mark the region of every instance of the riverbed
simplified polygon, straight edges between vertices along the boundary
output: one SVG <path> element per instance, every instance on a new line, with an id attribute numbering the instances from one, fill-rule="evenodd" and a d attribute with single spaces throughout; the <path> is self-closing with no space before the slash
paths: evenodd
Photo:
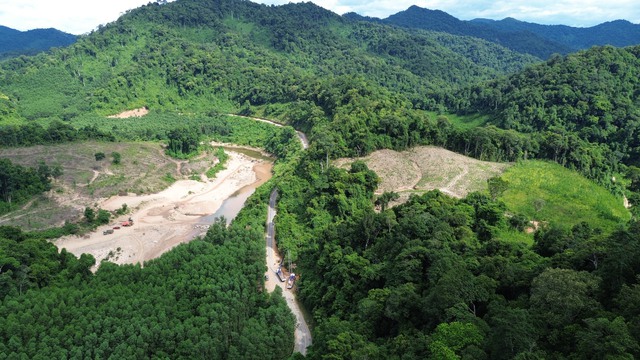
<path id="1" fill-rule="evenodd" d="M 272 159 L 231 148 L 225 148 L 229 157 L 225 170 L 220 171 L 215 179 L 203 181 L 187 180 L 179 180 L 160 193 L 139 196 L 135 195 L 115 196 L 100 202 L 97 207 L 113 211 L 125 204 L 133 211 L 113 220 L 109 225 L 101 226 L 94 232 L 81 236 L 67 236 L 56 241 L 56 245 L 78 256 L 84 253 L 92 254 L 96 259 L 98 265 L 103 259 L 118 264 L 136 264 L 156 258 L 179 244 L 188 242 L 198 236 L 206 233 L 208 227 L 216 217 L 224 216 L 228 221 L 232 220 L 241 209 L 246 199 L 254 192 L 256 188 L 271 178 Z M 122 226 L 130 217 L 133 221 L 133 226 Z M 102 234 L 107 230 L 113 230 L 112 234 Z"/>

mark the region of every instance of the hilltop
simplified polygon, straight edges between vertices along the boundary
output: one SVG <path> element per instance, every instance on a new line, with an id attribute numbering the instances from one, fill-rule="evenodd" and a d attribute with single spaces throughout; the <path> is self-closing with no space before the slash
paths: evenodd
<path id="1" fill-rule="evenodd" d="M 499 44 L 512 50 L 522 53 L 530 54 L 543 59 L 547 59 L 554 54 L 566 54 L 595 46 L 610 45 L 622 47 L 640 44 L 640 25 L 621 20 L 609 22 L 586 28 L 581 28 L 562 25 L 544 25 L 520 21 L 512 18 L 507 18 L 502 20 L 476 19 L 468 21 L 461 20 L 443 11 L 423 8 L 414 5 L 405 10 L 381 19 L 360 16 L 353 13 L 345 14 L 347 18 L 394 25 L 407 28 L 438 31 L 455 35 L 471 36 Z"/>
<path id="2" fill-rule="evenodd" d="M 58 117 L 66 120 L 87 112 L 107 114 L 147 105 L 152 109 L 170 109 L 184 112 L 220 110 L 237 112 L 244 106 L 257 107 L 278 104 L 312 103 L 331 116 L 329 106 L 315 89 L 336 87 L 336 81 L 363 82 L 376 89 L 384 88 L 417 104 L 424 102 L 424 94 L 514 72 L 538 60 L 481 40 L 425 32 L 415 33 L 380 25 L 350 21 L 310 3 L 267 6 L 246 1 L 228 0 L 213 2 L 182 0 L 161 5 L 153 3 L 129 12 L 116 21 L 82 38 L 73 46 L 34 58 L 6 62 L 1 66 L 5 71 L 0 83 L 0 90 L 16 103 L 19 115 L 27 119 Z"/>
<path id="3" fill-rule="evenodd" d="M 22 55 L 32 55 L 42 51 L 46 51 L 54 47 L 64 47 L 73 44 L 77 39 L 76 35 L 69 34 L 53 28 L 45 29 L 37 29 L 25 31 L 21 31 L 0 25 L 0 59 Z"/>

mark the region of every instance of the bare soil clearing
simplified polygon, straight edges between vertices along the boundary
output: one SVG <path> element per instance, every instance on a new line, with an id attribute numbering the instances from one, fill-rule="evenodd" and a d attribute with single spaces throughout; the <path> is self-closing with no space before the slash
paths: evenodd
<path id="1" fill-rule="evenodd" d="M 108 118 L 117 118 L 122 119 L 134 117 L 142 117 L 148 114 L 149 113 L 149 109 L 147 107 L 143 107 L 141 108 L 125 111 L 115 115 L 108 116 Z"/>
<path id="2" fill-rule="evenodd" d="M 487 189 L 486 179 L 499 175 L 511 165 L 507 164 L 482 161 L 461 155 L 442 148 L 430 146 L 423 146 L 400 152 L 389 150 L 380 150 L 358 160 L 364 161 L 370 169 L 376 172 L 381 180 L 376 193 L 381 194 L 387 191 L 393 191 L 400 194 L 400 199 L 390 205 L 395 205 L 406 201 L 411 194 L 420 194 L 430 190 L 437 189 L 452 196 L 461 198 L 474 191 L 481 191 Z M 339 159 L 334 162 L 336 166 L 346 168 L 357 159 Z"/>
<path id="3" fill-rule="evenodd" d="M 28 207 L 23 210 L 15 211 L 0 218 L 0 225 L 9 223 L 30 230 L 63 225 L 65 220 L 75 220 L 81 217 L 85 206 L 95 206 L 104 198 L 116 195 L 156 193 L 165 189 L 175 180 L 203 173 L 218 161 L 212 154 L 205 154 L 204 157 L 188 161 L 176 160 L 166 156 L 160 144 L 139 142 L 131 143 L 83 142 L 79 143 L 22 148 L 0 149 L 0 157 L 9 158 L 12 162 L 27 166 L 37 166 L 39 161 L 44 161 L 48 166 L 59 165 L 63 168 L 63 176 L 54 181 L 52 191 L 36 200 Z M 119 165 L 112 164 L 111 152 L 120 152 L 122 159 Z M 96 162 L 94 155 L 100 151 L 106 155 L 105 159 Z"/>
<path id="4" fill-rule="evenodd" d="M 209 180 L 203 174 L 219 160 L 211 154 L 204 154 L 192 160 L 175 160 L 165 155 L 161 145 L 152 143 L 113 143 L 88 142 L 50 146 L 41 146 L 0 150 L 0 155 L 25 166 L 37 166 L 39 161 L 45 161 L 49 165 L 61 165 L 64 175 L 53 183 L 53 188 L 50 192 L 31 201 L 15 211 L 0 218 L 0 225 L 7 224 L 21 226 L 26 229 L 38 229 L 64 225 L 65 220 L 79 221 L 86 206 L 114 211 L 126 204 L 130 212 L 115 219 L 107 226 L 99 227 L 95 232 L 80 236 L 70 236 L 59 239 L 56 244 L 60 249 L 65 248 L 78 256 L 84 253 L 92 254 L 98 262 L 105 259 L 119 264 L 130 263 L 140 263 L 157 257 L 180 243 L 188 241 L 206 232 L 208 223 L 202 220 L 203 216 L 213 214 L 227 198 L 246 186 L 259 186 L 271 177 L 272 160 L 265 157 L 258 159 L 227 149 L 229 157 L 225 170 L 220 171 L 215 179 Z M 112 164 L 110 154 L 115 151 L 122 154 L 121 165 Z M 134 219 L 134 226 L 112 229 L 130 217 Z M 105 160 L 95 161 L 96 152 L 103 152 L 106 156 Z M 103 235 L 103 230 L 113 230 L 113 234 Z"/>
<path id="5" fill-rule="evenodd" d="M 99 203 L 99 207 L 108 210 L 116 210 L 126 203 L 134 211 L 113 221 L 110 225 L 99 227 L 96 232 L 83 236 L 66 236 L 55 242 L 60 249 L 65 248 L 78 256 L 83 253 L 93 254 L 98 263 L 105 259 L 118 264 L 142 264 L 146 261 L 157 257 L 181 243 L 188 242 L 197 236 L 206 233 L 207 225 L 202 218 L 215 212 L 227 198 L 243 187 L 252 184 L 258 186 L 270 178 L 271 163 L 253 159 L 235 152 L 228 152 L 229 156 L 226 169 L 218 173 L 216 179 L 205 182 L 190 180 L 180 180 L 159 193 L 140 196 L 132 195 L 114 196 Z M 103 231 L 113 228 L 130 217 L 134 220 L 134 226 L 115 229 L 113 234 L 103 235 Z"/>

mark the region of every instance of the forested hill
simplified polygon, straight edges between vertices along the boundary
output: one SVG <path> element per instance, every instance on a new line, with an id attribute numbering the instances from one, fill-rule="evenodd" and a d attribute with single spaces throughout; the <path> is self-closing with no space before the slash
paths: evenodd
<path id="1" fill-rule="evenodd" d="M 637 165 L 640 152 L 640 142 L 637 131 L 640 125 L 640 47 L 616 48 L 608 46 L 594 48 L 564 57 L 557 56 L 542 64 L 528 68 L 524 71 L 504 79 L 473 87 L 454 97 L 464 103 L 450 103 L 451 108 L 464 112 L 480 112 L 491 114 L 495 125 L 507 129 L 512 129 L 522 132 L 535 132 L 552 131 L 565 138 L 576 137 L 611 149 L 626 162 Z M 563 152 L 562 146 L 556 151 Z"/>
<path id="2" fill-rule="evenodd" d="M 53 47 L 63 47 L 72 44 L 76 41 L 76 36 L 54 29 L 37 29 L 22 32 L 5 26 L 0 26 L 0 59 L 23 54 L 34 54 L 38 52 L 47 50 Z"/>
<path id="3" fill-rule="evenodd" d="M 118 20 L 82 38 L 73 46 L 34 58 L 13 60 L 3 63 L 0 78 L 0 91 L 14 101 L 19 115 L 27 119 L 55 117 L 70 119 L 81 113 L 92 112 L 106 114 L 137 106 L 189 111 L 208 111 L 212 109 L 236 111 L 243 105 L 260 106 L 267 104 L 309 101 L 321 105 L 316 95 L 319 89 L 340 78 L 359 79 L 372 86 L 398 93 L 416 103 L 424 102 L 425 95 L 438 89 L 454 87 L 516 71 L 538 60 L 480 40 L 425 32 L 410 32 L 381 25 L 350 21 L 310 3 L 269 6 L 236 0 L 207 1 L 203 0 L 181 0 L 162 5 L 152 3 L 127 13 Z"/>
<path id="4" fill-rule="evenodd" d="M 483 19 L 477 19 L 469 21 L 460 20 L 442 11 L 412 6 L 406 10 L 392 15 L 384 19 L 359 18 L 363 20 L 375 21 L 404 27 L 446 32 L 451 34 L 471 36 L 484 39 L 501 45 L 518 52 L 530 54 L 545 59 L 555 53 L 566 54 L 597 45 L 611 45 L 621 47 L 640 44 L 640 25 L 621 20 L 609 22 L 586 28 L 580 28 L 561 25 L 546 25 L 524 22 L 509 18 L 498 21 Z M 358 15 L 350 14 L 349 18 L 358 18 Z"/>
<path id="5" fill-rule="evenodd" d="M 627 173 L 635 184 L 630 187 L 634 191 L 640 190 L 640 178 L 636 168 L 639 164 L 640 142 L 638 135 L 640 120 L 640 47 L 618 48 L 608 46 L 594 48 L 564 57 L 556 56 L 545 63 L 530 67 L 507 78 L 471 87 L 450 96 L 445 101 L 449 109 L 464 114 L 479 113 L 488 115 L 489 124 L 522 134 L 529 134 L 527 138 L 534 139 L 536 156 L 553 160 L 570 168 L 577 169 L 586 175 L 603 183 L 611 183 L 617 173 Z M 633 203 L 640 203 L 640 197 Z"/>

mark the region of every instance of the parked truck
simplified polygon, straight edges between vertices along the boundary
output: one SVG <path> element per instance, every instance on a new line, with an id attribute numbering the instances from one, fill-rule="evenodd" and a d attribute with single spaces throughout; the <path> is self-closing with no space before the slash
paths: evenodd
<path id="1" fill-rule="evenodd" d="M 114 232 L 114 230 L 113 229 L 110 229 L 103 231 L 103 235 L 107 235 L 115 233 Z"/>
<path id="2" fill-rule="evenodd" d="M 281 282 L 285 282 L 286 280 L 286 278 L 282 270 L 281 266 L 280 265 L 276 271 L 276 274 Z"/>
<path id="3" fill-rule="evenodd" d="M 296 278 L 296 277 L 295 273 L 291 273 L 288 280 L 287 285 L 287 289 L 292 289 L 294 285 Z"/>

